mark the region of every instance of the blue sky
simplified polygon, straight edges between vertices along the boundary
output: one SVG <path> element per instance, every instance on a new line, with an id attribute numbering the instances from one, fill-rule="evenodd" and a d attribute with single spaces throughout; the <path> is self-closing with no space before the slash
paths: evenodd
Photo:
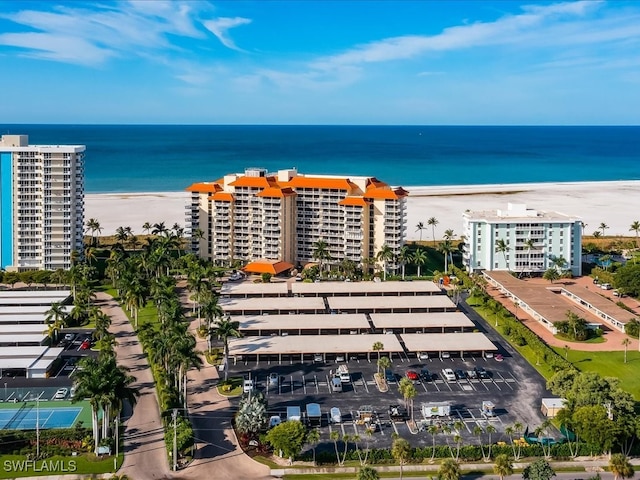
<path id="1" fill-rule="evenodd" d="M 164 123 L 187 124 L 383 124 L 518 125 L 638 125 L 640 117 L 640 1 L 521 2 L 517 1 L 311 1 L 165 1 L 95 2 L 49 1 L 0 2 L 0 123 Z"/>

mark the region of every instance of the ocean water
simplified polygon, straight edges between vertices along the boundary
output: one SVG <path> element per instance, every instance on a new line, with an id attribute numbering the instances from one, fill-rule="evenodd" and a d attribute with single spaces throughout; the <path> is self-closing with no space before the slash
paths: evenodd
<path id="1" fill-rule="evenodd" d="M 417 126 L 219 126 L 163 125 L 0 125 L 0 133 L 29 134 L 31 144 L 86 144 L 86 189 L 87 193 L 178 191 L 197 181 L 215 180 L 226 173 L 243 171 L 247 167 L 263 167 L 271 171 L 293 167 L 304 173 L 358 175 L 372 175 L 393 185 L 414 186 L 621 180 L 640 180 L 640 127 L 501 127 Z"/>

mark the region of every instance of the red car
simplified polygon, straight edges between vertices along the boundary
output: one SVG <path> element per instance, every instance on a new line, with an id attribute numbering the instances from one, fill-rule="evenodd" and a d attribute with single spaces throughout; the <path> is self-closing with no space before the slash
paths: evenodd
<path id="1" fill-rule="evenodd" d="M 414 382 L 419 380 L 419 375 L 417 372 L 412 370 L 408 370 L 407 372 L 406 370 L 406 377 L 410 380 Z"/>
<path id="2" fill-rule="evenodd" d="M 82 350 L 86 350 L 90 348 L 91 347 L 91 343 L 89 339 L 86 339 L 81 343 L 80 348 Z"/>

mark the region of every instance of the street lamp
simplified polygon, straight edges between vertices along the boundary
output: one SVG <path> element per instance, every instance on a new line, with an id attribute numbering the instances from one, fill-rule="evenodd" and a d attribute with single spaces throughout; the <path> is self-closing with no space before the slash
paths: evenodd
<path id="1" fill-rule="evenodd" d="M 177 471 L 177 417 L 178 409 L 174 407 L 172 414 L 174 425 L 174 429 L 173 450 L 173 471 Z"/>

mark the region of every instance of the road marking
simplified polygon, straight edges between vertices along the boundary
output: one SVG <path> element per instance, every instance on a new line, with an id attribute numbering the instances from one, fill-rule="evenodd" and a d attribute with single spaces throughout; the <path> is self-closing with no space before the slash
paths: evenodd
<path id="1" fill-rule="evenodd" d="M 303 390 L 305 395 L 307 394 L 306 387 L 305 377 L 303 375 L 302 377 L 302 382 Z"/>
<path id="2" fill-rule="evenodd" d="M 319 394 L 319 388 L 317 378 L 317 377 L 314 373 L 314 381 L 316 390 L 316 394 Z"/>
<path id="3" fill-rule="evenodd" d="M 502 379 L 507 386 L 512 390 L 513 390 L 513 388 L 500 373 L 501 372 L 497 372 L 498 374 Z"/>
<path id="4" fill-rule="evenodd" d="M 329 393 L 332 394 L 333 394 L 333 392 L 331 388 L 330 387 L 330 383 L 329 379 L 327 375 L 325 375 L 326 381 L 327 381 L 327 385 L 329 388 Z"/>
<path id="5" fill-rule="evenodd" d="M 492 377 L 491 380 L 501 392 L 502 389 L 500 387 Z"/>
<path id="6" fill-rule="evenodd" d="M 362 382 L 364 386 L 367 393 L 370 393 L 368 388 L 367 383 L 364 379 L 365 378 L 361 377 L 362 378 Z"/>

